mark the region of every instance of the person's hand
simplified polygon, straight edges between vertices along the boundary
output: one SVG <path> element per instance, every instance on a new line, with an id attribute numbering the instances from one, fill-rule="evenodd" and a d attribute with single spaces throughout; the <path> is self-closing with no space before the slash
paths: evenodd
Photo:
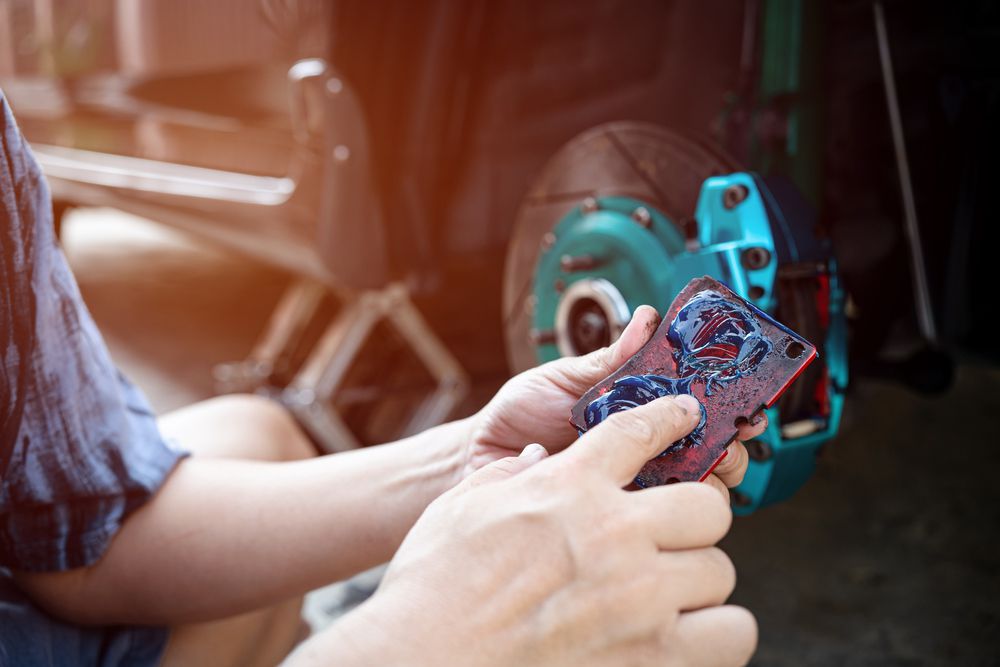
<path id="1" fill-rule="evenodd" d="M 527 443 L 539 443 L 552 453 L 562 450 L 577 438 L 576 431 L 569 422 L 571 408 L 589 388 L 619 368 L 640 349 L 654 333 L 660 321 L 657 311 L 649 306 L 641 306 L 635 312 L 632 319 L 617 341 L 610 346 L 580 357 L 565 357 L 523 372 L 509 380 L 489 403 L 476 415 L 463 477 L 489 463 L 520 452 Z M 749 457 L 741 441 L 749 440 L 763 433 L 767 426 L 766 414 L 762 413 L 761 418 L 753 424 L 743 424 L 739 429 L 736 441 L 730 444 L 726 456 L 706 481 L 728 495 L 727 487 L 734 487 L 741 482 L 747 468 Z"/>
<path id="2" fill-rule="evenodd" d="M 696 399 L 689 397 L 667 397 L 613 416 L 584 435 L 565 452 L 548 458 L 538 445 L 485 467 L 432 503 L 403 542 L 375 596 L 334 626 L 330 634 L 305 645 L 291 664 L 376 664 L 499 666 L 744 665 L 754 650 L 757 630 L 753 616 L 743 608 L 723 605 L 736 583 L 733 564 L 714 544 L 728 531 L 732 513 L 721 495 L 705 484 L 681 483 L 629 492 L 622 489 L 660 448 L 690 432 L 700 418 Z"/>

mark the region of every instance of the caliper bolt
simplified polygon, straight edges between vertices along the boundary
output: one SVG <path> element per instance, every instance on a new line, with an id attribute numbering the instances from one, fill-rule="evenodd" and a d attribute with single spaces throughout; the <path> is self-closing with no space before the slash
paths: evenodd
<path id="1" fill-rule="evenodd" d="M 745 249 L 741 255 L 741 262 L 744 267 L 749 270 L 758 270 L 767 266 L 771 260 L 771 253 L 765 248 L 757 246 Z"/>
<path id="2" fill-rule="evenodd" d="M 749 196 L 749 191 L 747 187 L 738 184 L 732 185 L 726 188 L 723 193 L 723 204 L 726 209 L 732 209 L 744 201 Z"/>
<path id="3" fill-rule="evenodd" d="M 631 217 L 633 220 L 644 228 L 649 229 L 652 224 L 652 217 L 650 211 L 645 207 L 638 207 L 632 212 Z"/>
<path id="4" fill-rule="evenodd" d="M 758 439 L 754 439 L 745 443 L 749 456 L 753 461 L 762 462 L 769 460 L 772 455 L 772 449 L 768 442 Z"/>

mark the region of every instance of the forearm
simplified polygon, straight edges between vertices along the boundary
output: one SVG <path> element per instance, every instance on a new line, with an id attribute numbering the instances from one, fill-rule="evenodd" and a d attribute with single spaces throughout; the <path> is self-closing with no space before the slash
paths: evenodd
<path id="1" fill-rule="evenodd" d="M 347 576 L 389 559 L 428 503 L 459 480 L 468 422 L 461 421 L 439 427 L 401 442 L 301 462 L 274 463 L 192 458 L 181 463 L 150 502 L 130 516 L 102 559 L 89 568 L 56 574 L 21 576 L 19 581 L 44 604 L 61 615 L 85 622 L 178 623 L 217 618 L 259 608 Z"/>
<path id="2" fill-rule="evenodd" d="M 282 667 L 366 667 L 377 664 L 419 667 L 447 664 L 467 664 L 458 651 L 441 651 L 439 634 L 449 634 L 448 628 L 441 625 L 441 618 L 422 618 L 418 600 L 410 605 L 383 601 L 380 593 L 341 618 L 332 625 L 305 641 L 282 663 Z M 401 626 L 407 631 L 401 632 Z"/>

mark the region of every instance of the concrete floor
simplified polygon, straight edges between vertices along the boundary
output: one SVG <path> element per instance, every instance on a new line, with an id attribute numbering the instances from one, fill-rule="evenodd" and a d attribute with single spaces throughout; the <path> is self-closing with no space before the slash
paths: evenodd
<path id="1" fill-rule="evenodd" d="M 1000 563 L 995 536 L 1000 522 L 1000 484 L 990 476 L 998 469 L 993 456 L 998 440 L 991 421 L 1000 413 L 1000 370 L 969 362 L 960 367 L 955 388 L 941 399 L 920 398 L 894 385 L 861 381 L 853 385 L 843 433 L 825 455 L 815 477 L 793 500 L 738 521 L 724 544 L 736 563 L 741 578 L 733 600 L 752 609 L 761 623 L 761 644 L 753 664 L 774 667 L 808 665 L 999 665 L 1000 657 Z M 162 412 L 213 395 L 212 365 L 244 357 L 286 282 L 286 276 L 253 263 L 205 249 L 158 227 L 108 210 L 74 211 L 65 223 L 65 246 L 86 299 L 119 365 L 148 393 L 155 408 Z M 336 586 L 312 598 L 310 621 L 319 626 L 337 615 L 357 590 Z M 489 393 L 498 379 L 488 376 L 479 383 Z"/>

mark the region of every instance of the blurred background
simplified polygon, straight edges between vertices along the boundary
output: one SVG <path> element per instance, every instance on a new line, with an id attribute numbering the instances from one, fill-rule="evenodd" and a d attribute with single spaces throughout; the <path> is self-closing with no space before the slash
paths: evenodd
<path id="1" fill-rule="evenodd" d="M 822 357 L 770 411 L 770 430 L 749 446 L 753 459 L 747 480 L 732 497 L 740 519 L 725 544 L 741 572 L 735 600 L 751 608 L 762 623 L 758 665 L 991 665 L 999 662 L 998 490 L 991 477 L 992 415 L 1000 410 L 992 263 L 1000 238 L 988 215 L 995 165 L 1000 5 L 987 0 L 958 2 L 757 0 L 391 1 L 328 0 L 0 0 L 0 84 L 50 183 L 55 224 L 89 305 L 118 363 L 162 412 L 223 392 L 256 391 L 287 404 L 325 453 L 386 441 L 479 408 L 510 374 L 562 355 L 582 353 L 611 342 L 642 302 L 665 309 L 689 278 L 710 273 L 817 344 Z M 314 627 L 326 623 L 370 592 L 378 572 L 313 595 L 307 612 Z"/>

